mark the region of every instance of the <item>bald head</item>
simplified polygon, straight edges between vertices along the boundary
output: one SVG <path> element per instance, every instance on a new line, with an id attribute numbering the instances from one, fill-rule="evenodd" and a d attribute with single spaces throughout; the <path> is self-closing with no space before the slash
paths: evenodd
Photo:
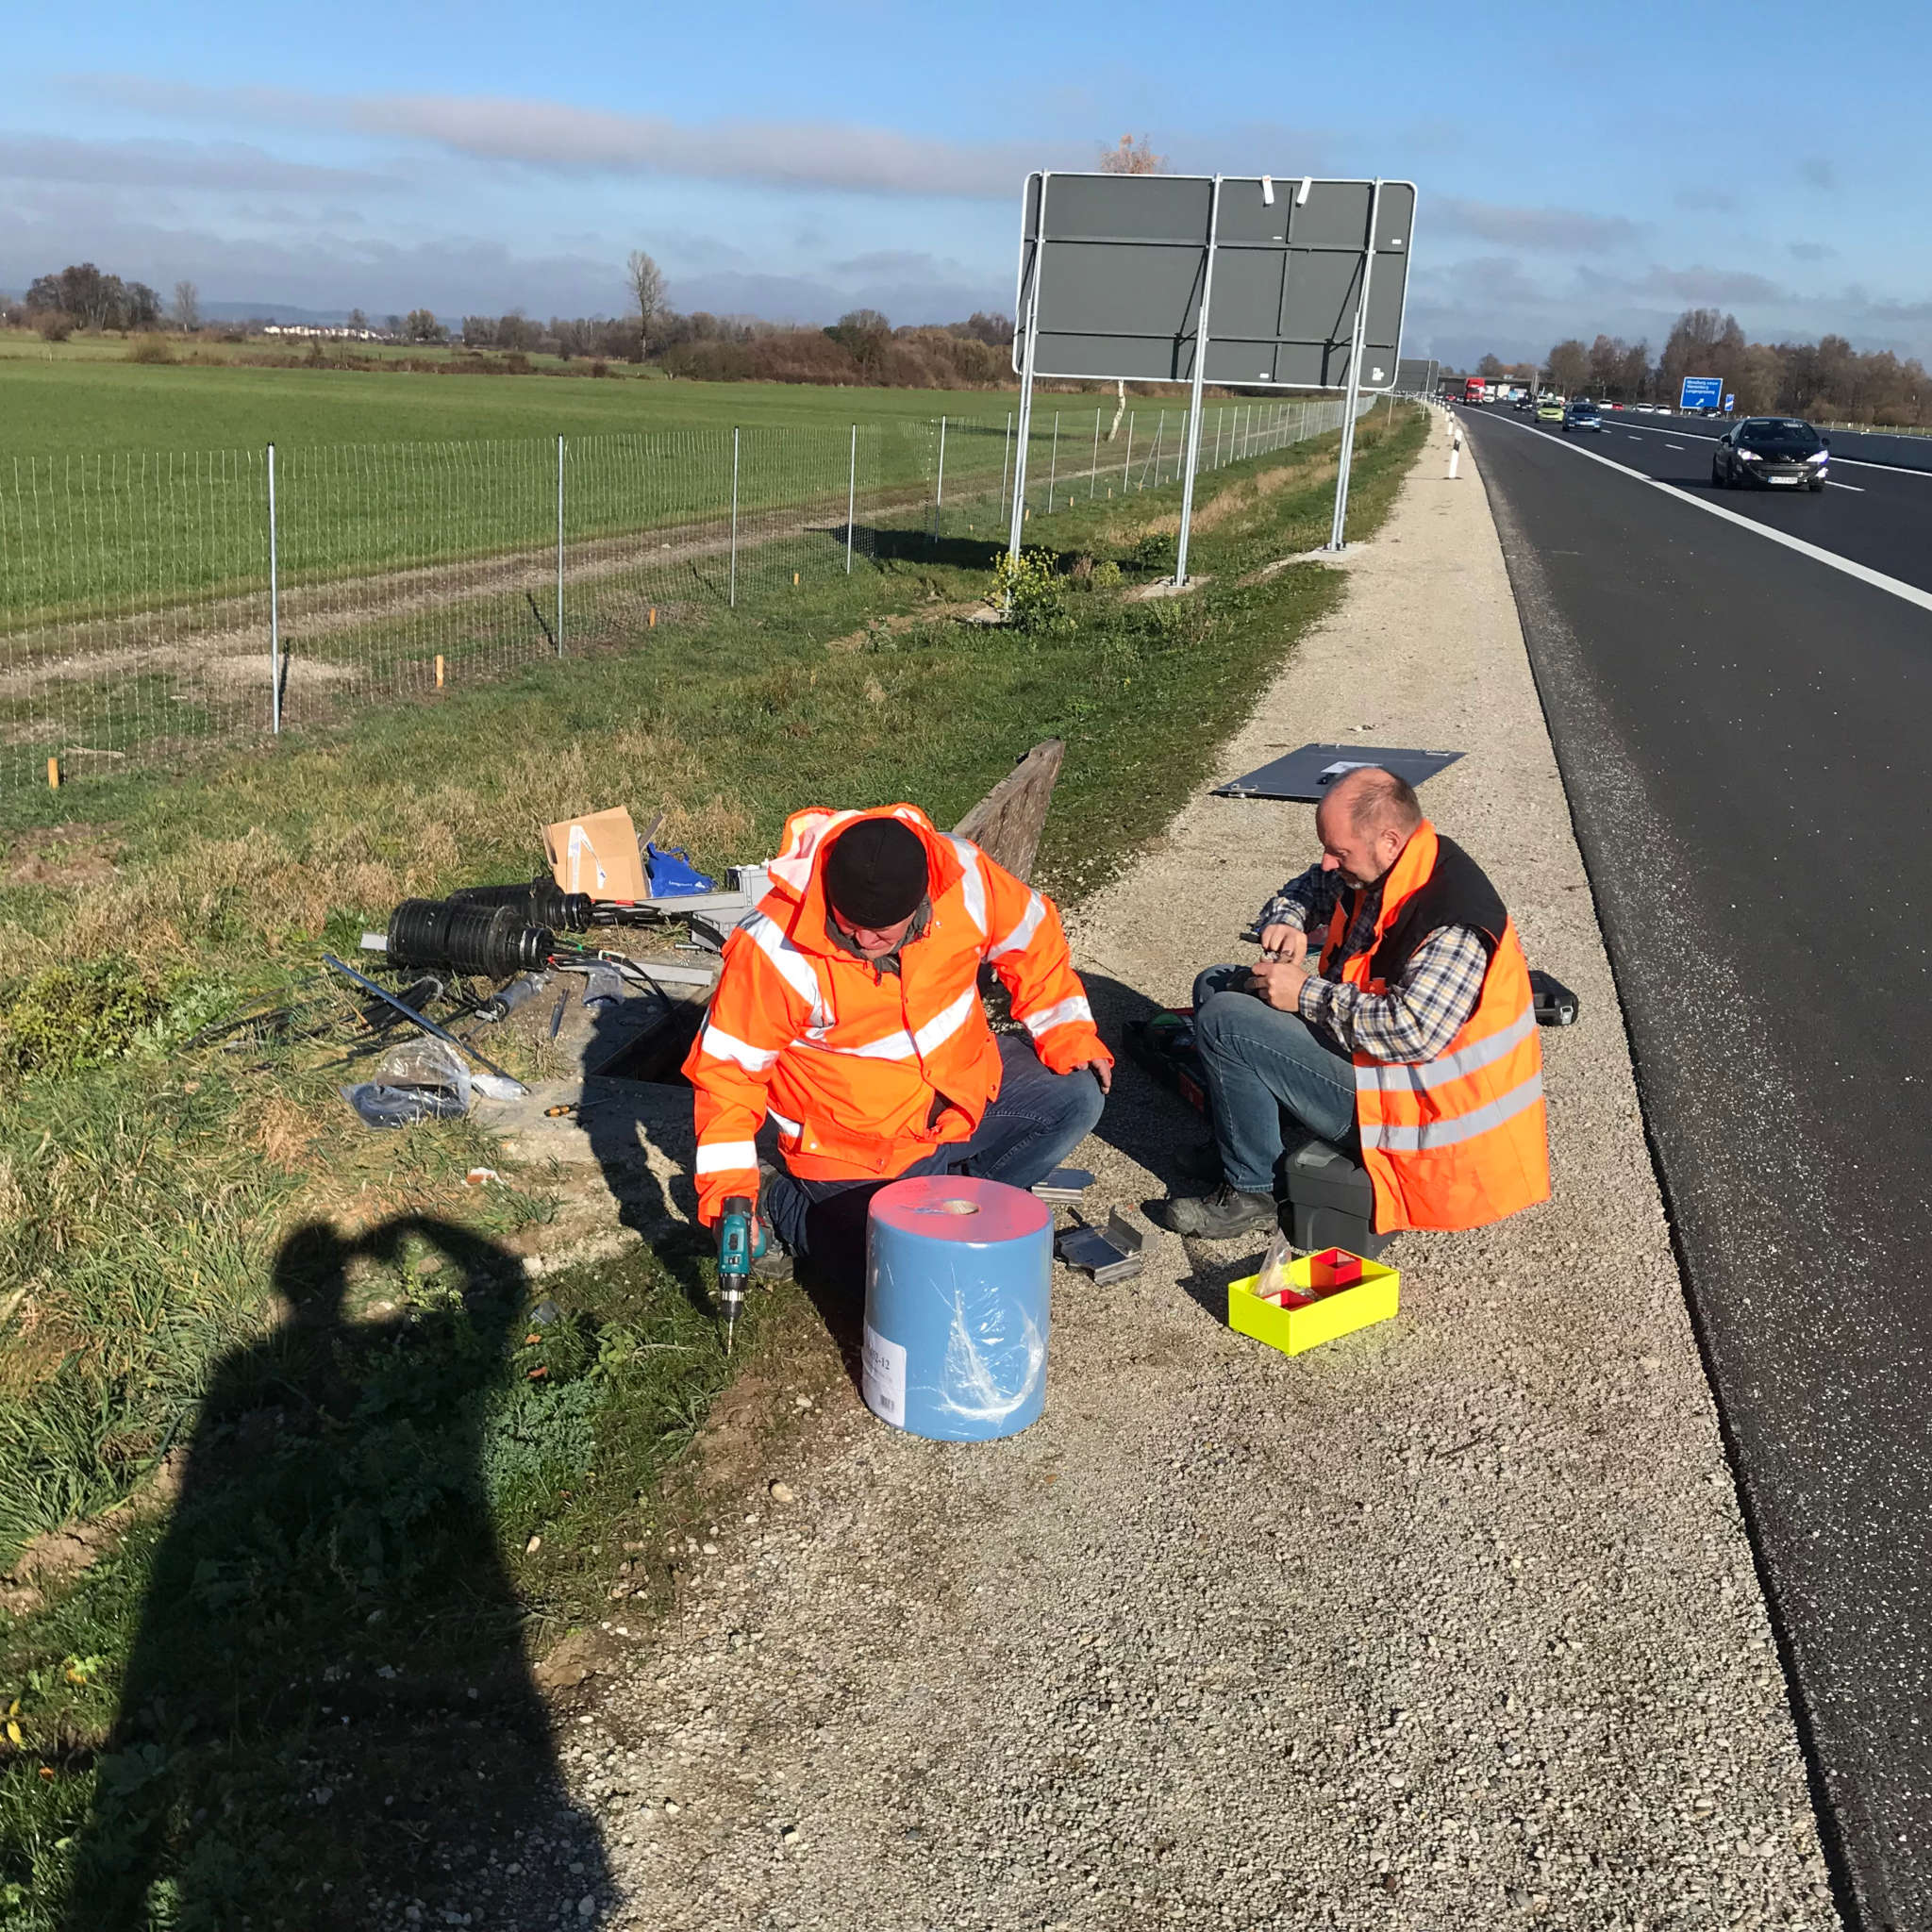
<path id="1" fill-rule="evenodd" d="M 1361 767 L 1345 774 L 1331 787 L 1317 811 L 1316 829 L 1324 849 L 1324 867 L 1339 871 L 1351 885 L 1369 885 L 1381 877 L 1392 864 L 1424 817 L 1414 788 L 1398 775 L 1380 767 Z"/>

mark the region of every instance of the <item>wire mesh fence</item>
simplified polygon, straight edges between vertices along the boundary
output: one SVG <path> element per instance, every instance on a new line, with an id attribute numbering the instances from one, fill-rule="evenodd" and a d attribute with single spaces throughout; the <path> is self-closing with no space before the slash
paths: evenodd
<path id="1" fill-rule="evenodd" d="M 414 444 L 329 445 L 92 458 L 17 458 L 0 472 L 0 786 L 45 782 L 50 758 L 73 773 L 113 770 L 281 728 L 335 722 L 365 708 L 503 674 L 537 658 L 625 648 L 718 608 L 758 604 L 881 558 L 963 537 L 1002 546 L 1018 467 L 1012 414 L 826 426 L 765 427 Z M 1049 408 L 1062 397 L 1036 401 L 1025 483 L 1025 517 L 1175 482 L 1185 458 L 1185 409 Z M 1203 410 L 1201 469 L 1223 468 L 1340 427 L 1342 404 L 1327 401 L 1216 405 Z"/>

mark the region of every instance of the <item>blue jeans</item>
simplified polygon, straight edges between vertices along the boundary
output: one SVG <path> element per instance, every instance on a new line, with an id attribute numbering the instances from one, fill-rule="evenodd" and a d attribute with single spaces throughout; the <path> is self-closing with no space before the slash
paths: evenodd
<path id="1" fill-rule="evenodd" d="M 1276 1169 L 1285 1149 L 1282 1120 L 1283 1108 L 1313 1137 L 1343 1143 L 1356 1130 L 1355 1074 L 1352 1061 L 1317 1036 L 1298 1014 L 1277 1010 L 1254 995 L 1238 990 L 1251 970 L 1243 966 L 1219 966 L 1201 973 L 1194 985 L 1195 1035 L 1208 1082 L 1216 1141 L 1226 1181 L 1243 1191 L 1264 1195 L 1274 1191 Z"/>
<path id="2" fill-rule="evenodd" d="M 892 1178 L 959 1172 L 1025 1190 L 1048 1174 L 1097 1125 L 1106 1099 L 1095 1076 L 1084 1070 L 1060 1076 L 1046 1069 L 1024 1038 L 1002 1034 L 997 1041 L 1002 1062 L 1001 1090 L 974 1134 L 965 1141 L 947 1143 Z M 862 1286 L 867 1216 L 872 1195 L 891 1182 L 881 1179 L 804 1180 L 780 1168 L 763 1177 L 758 1212 L 789 1251 L 830 1285 L 849 1289 Z"/>

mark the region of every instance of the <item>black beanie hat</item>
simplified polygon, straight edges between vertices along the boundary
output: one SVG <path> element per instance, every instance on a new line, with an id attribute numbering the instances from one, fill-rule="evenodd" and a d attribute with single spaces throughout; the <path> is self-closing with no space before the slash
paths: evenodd
<path id="1" fill-rule="evenodd" d="M 826 895 L 833 908 L 855 927 L 887 928 L 913 915 L 930 889 L 924 843 L 913 830 L 893 818 L 860 819 L 841 833 L 831 844 L 824 861 L 824 877 Z"/>

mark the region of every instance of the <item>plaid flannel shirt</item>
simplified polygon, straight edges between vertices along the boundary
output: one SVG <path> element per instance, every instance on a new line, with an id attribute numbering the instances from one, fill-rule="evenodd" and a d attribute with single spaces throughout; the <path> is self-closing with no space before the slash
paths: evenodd
<path id="1" fill-rule="evenodd" d="M 1475 1008 L 1489 964 L 1490 953 L 1474 928 L 1452 924 L 1438 928 L 1424 938 L 1390 992 L 1376 996 L 1338 978 L 1312 976 L 1302 987 L 1298 1009 L 1302 1018 L 1346 1054 L 1360 1053 L 1385 1063 L 1414 1063 L 1431 1060 L 1443 1052 Z M 1322 937 L 1345 889 L 1339 874 L 1316 865 L 1284 886 L 1264 907 L 1257 922 L 1258 929 L 1282 923 Z M 1339 974 L 1341 963 L 1373 946 L 1382 898 L 1380 882 L 1365 891 L 1332 969 Z"/>

